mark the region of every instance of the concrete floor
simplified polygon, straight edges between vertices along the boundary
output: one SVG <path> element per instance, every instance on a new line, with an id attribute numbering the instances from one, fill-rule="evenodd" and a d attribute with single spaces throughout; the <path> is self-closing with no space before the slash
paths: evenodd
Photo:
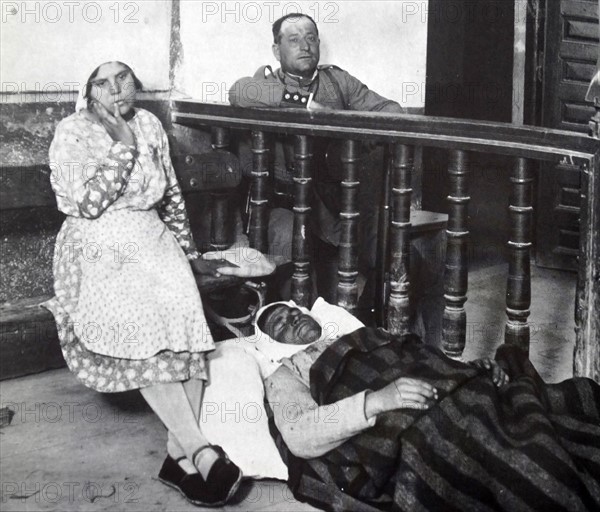
<path id="1" fill-rule="evenodd" d="M 176 492 L 159 482 L 156 477 L 165 455 L 166 431 L 136 392 L 113 395 L 100 394 L 81 386 L 66 368 L 0 382 L 0 401 L 2 407 L 10 406 L 16 413 L 10 426 L 0 429 L 0 510 L 35 511 L 39 510 L 76 511 L 120 510 L 129 511 L 183 511 L 200 509 L 188 503 Z M 534 266 L 532 270 L 532 331 L 531 358 L 546 381 L 555 382 L 571 377 L 574 340 L 573 305 L 575 290 L 575 274 L 539 269 Z M 466 360 L 491 355 L 503 339 L 505 286 L 507 266 L 502 264 L 478 269 L 470 273 L 469 287 L 467 344 L 464 356 Z M 315 509 L 294 499 L 284 482 L 273 481 L 245 481 L 235 501 L 223 510 L 295 512 Z"/>
<path id="2" fill-rule="evenodd" d="M 574 273 L 539 268 L 532 264 L 531 289 L 532 301 L 529 320 L 531 333 L 530 342 L 530 358 L 545 382 L 559 382 L 573 376 L 572 364 L 575 338 L 574 309 L 576 278 Z M 493 356 L 495 350 L 504 340 L 506 277 L 508 273 L 508 264 L 501 264 L 469 272 L 469 298 L 466 304 L 467 316 L 467 340 L 463 358 L 467 361 L 481 357 Z"/>
<path id="3" fill-rule="evenodd" d="M 17 411 L 10 426 L 0 429 L 0 480 L 1 484 L 0 511 L 34 511 L 41 510 L 74 511 L 123 510 L 130 511 L 175 511 L 200 510 L 174 491 L 157 480 L 157 474 L 165 457 L 166 431 L 136 391 L 114 395 L 97 393 L 79 384 L 70 372 L 65 368 L 0 383 L 1 404 Z M 314 509 L 295 500 L 285 483 L 277 481 L 249 481 L 243 483 L 235 502 L 223 510 L 279 511 L 305 511 Z"/>

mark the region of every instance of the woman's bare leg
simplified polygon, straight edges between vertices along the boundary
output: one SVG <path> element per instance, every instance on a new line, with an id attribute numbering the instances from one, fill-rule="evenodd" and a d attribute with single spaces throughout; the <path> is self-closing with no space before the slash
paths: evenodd
<path id="1" fill-rule="evenodd" d="M 185 391 L 188 398 L 189 403 L 192 409 L 198 423 L 199 423 L 201 412 L 201 407 L 204 389 L 205 381 L 198 379 L 190 379 L 182 383 Z"/>
<path id="2" fill-rule="evenodd" d="M 194 402 L 198 398 L 196 407 L 192 405 L 188 396 L 185 385 L 179 382 L 171 383 L 157 384 L 140 390 L 144 398 L 159 417 L 179 446 L 184 455 L 195 465 L 205 479 L 214 461 L 219 457 L 213 450 L 202 450 L 193 461 L 194 453 L 201 447 L 209 444 L 198 426 L 198 417 L 200 409 L 200 401 L 203 389 L 203 381 L 196 381 L 196 383 L 186 387 L 191 391 L 196 394 L 193 398 Z M 169 452 L 172 457 L 178 455 Z"/>
<path id="3" fill-rule="evenodd" d="M 190 379 L 182 383 L 188 399 L 198 425 L 200 419 L 202 398 L 204 389 L 205 381 L 198 379 Z M 171 431 L 168 431 L 167 450 L 168 454 L 174 459 L 177 460 L 185 456 L 185 452 Z M 195 473 L 196 469 L 190 461 L 184 459 L 178 461 L 179 465 L 188 473 Z"/>

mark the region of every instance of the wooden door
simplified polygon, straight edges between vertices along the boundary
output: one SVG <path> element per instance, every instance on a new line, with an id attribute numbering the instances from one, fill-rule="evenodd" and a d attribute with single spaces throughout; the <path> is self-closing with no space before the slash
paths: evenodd
<path id="1" fill-rule="evenodd" d="M 594 114 L 594 107 L 585 101 L 586 91 L 596 70 L 599 48 L 599 28 L 598 24 L 599 8 L 598 0 L 547 0 L 545 18 L 545 32 L 542 113 L 542 125 L 553 128 L 587 133 L 589 120 Z M 546 164 L 541 166 L 538 184 L 536 252 L 536 264 L 546 267 L 577 270 L 576 260 L 579 246 L 579 169 L 567 161 L 557 165 Z"/>

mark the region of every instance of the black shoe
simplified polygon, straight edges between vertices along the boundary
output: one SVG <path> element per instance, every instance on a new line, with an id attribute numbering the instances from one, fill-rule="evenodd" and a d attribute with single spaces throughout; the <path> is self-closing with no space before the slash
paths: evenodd
<path id="1" fill-rule="evenodd" d="M 224 505 L 236 492 L 242 479 L 242 472 L 236 465 L 232 463 L 221 448 L 217 446 L 212 446 L 219 456 L 209 471 L 208 477 L 205 481 L 200 473 L 187 474 L 178 463 L 183 457 L 175 461 L 168 454 L 158 475 L 159 480 L 165 484 L 177 490 L 191 503 L 198 506 L 217 507 Z"/>
<path id="2" fill-rule="evenodd" d="M 201 448 L 194 453 L 193 459 L 194 461 L 199 453 L 203 450 L 208 448 L 213 449 L 219 457 L 213 464 L 209 472 L 205 482 L 205 486 L 210 489 L 214 497 L 219 501 L 219 505 L 225 504 L 231 499 L 239 487 L 242 477 L 242 472 L 229 458 L 223 449 L 217 445 L 208 445 Z"/>
<path id="3" fill-rule="evenodd" d="M 200 473 L 187 474 L 176 461 L 168 454 L 158 475 L 159 480 L 165 484 L 177 490 L 184 496 L 186 500 L 195 505 L 209 507 L 218 507 L 224 505 L 227 500 L 234 494 L 238 487 L 241 480 L 241 471 L 232 463 L 239 473 L 239 479 L 236 477 L 235 481 L 229 486 L 229 492 L 224 492 L 224 484 L 217 485 L 211 482 L 214 473 L 217 478 L 223 478 L 231 482 L 231 477 L 227 478 L 227 474 L 223 474 L 219 471 L 215 473 L 215 467 L 222 459 L 220 458 L 214 463 L 209 474 L 209 478 L 205 481 Z"/>
<path id="4" fill-rule="evenodd" d="M 223 449 L 217 445 L 211 445 L 220 457 L 213 464 L 207 478 L 206 483 L 215 489 L 216 494 L 223 497 L 223 503 L 228 502 L 234 495 L 239 487 L 243 476 L 242 472 L 229 458 Z"/>

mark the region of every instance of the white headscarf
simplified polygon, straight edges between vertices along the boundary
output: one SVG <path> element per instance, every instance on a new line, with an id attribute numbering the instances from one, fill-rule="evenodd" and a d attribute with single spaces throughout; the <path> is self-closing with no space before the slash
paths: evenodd
<path id="1" fill-rule="evenodd" d="M 135 68 L 126 60 L 113 54 L 102 55 L 99 59 L 93 60 L 99 64 L 94 65 L 91 69 L 87 69 L 87 74 L 83 75 L 79 83 L 78 81 L 79 87 L 78 98 L 77 98 L 75 110 L 78 112 L 87 107 L 87 99 L 84 97 L 87 83 L 90 77 L 95 70 L 102 65 L 111 62 L 120 62 L 127 65 L 135 72 Z"/>

